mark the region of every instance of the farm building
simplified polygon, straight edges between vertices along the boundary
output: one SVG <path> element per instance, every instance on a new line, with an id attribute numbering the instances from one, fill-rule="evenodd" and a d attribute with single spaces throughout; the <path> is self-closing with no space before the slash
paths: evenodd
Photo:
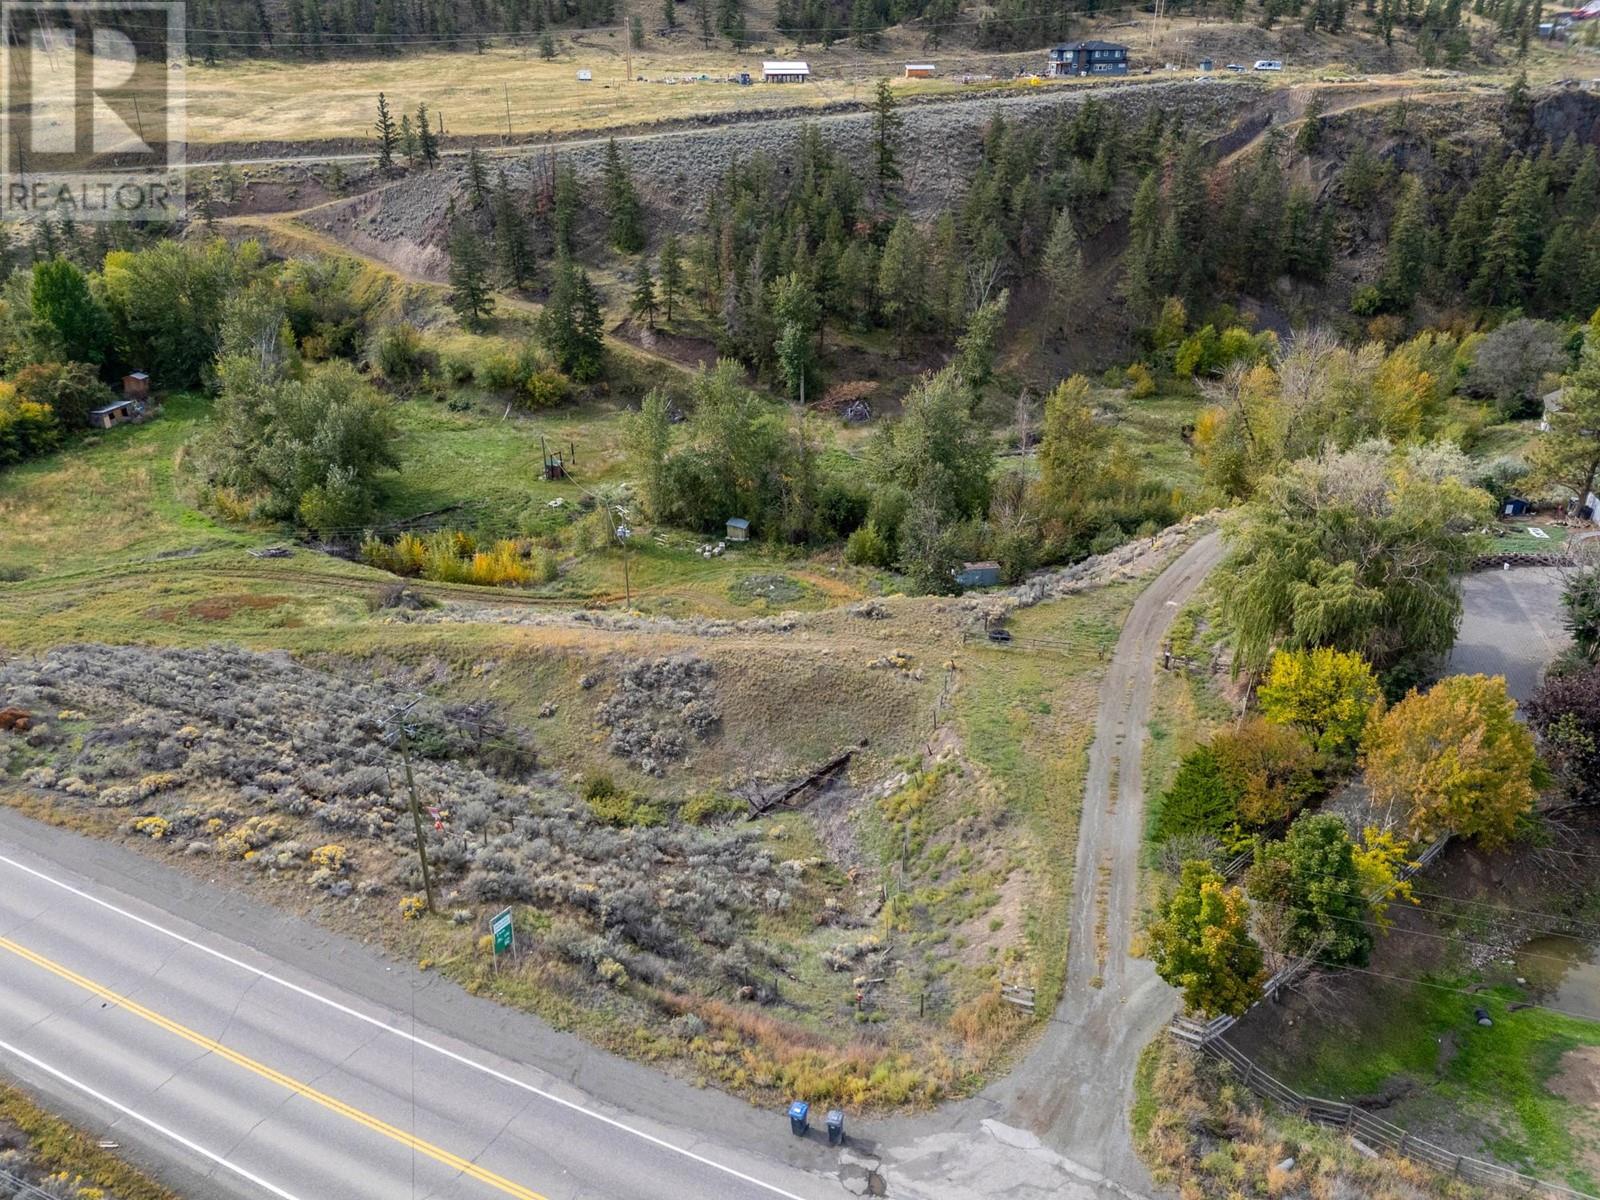
<path id="1" fill-rule="evenodd" d="M 936 65 L 929 63 L 907 63 L 904 68 L 905 78 L 933 78 L 936 74 Z"/>
<path id="2" fill-rule="evenodd" d="M 118 424 L 132 420 L 140 413 L 140 403 L 132 398 L 125 397 L 115 402 L 91 411 L 88 415 L 88 423 L 95 428 L 108 429 Z"/>
<path id="3" fill-rule="evenodd" d="M 1066 43 L 1053 47 L 1049 53 L 1048 76 L 1060 77 L 1108 74 L 1127 75 L 1129 64 L 1129 48 L 1120 44 L 1095 40 Z"/>
<path id="4" fill-rule="evenodd" d="M 801 61 L 764 61 L 762 65 L 762 78 L 765 83 L 802 83 L 808 81 L 811 72 L 808 63 Z"/>
<path id="5" fill-rule="evenodd" d="M 744 542 L 749 540 L 750 522 L 744 518 L 737 517 L 726 520 L 726 540 L 730 542 Z"/>
<path id="6" fill-rule="evenodd" d="M 144 401 L 149 399 L 149 375 L 139 370 L 123 377 L 122 386 L 123 394 L 126 399 Z"/>
<path id="7" fill-rule="evenodd" d="M 964 588 L 997 586 L 1000 582 L 1000 565 L 994 561 L 965 562 L 960 570 L 955 573 L 955 581 Z"/>

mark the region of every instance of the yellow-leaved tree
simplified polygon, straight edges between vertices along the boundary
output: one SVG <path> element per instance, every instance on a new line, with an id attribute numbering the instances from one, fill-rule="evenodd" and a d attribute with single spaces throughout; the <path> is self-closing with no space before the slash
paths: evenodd
<path id="1" fill-rule="evenodd" d="M 1334 760 L 1352 757 L 1374 711 L 1382 706 L 1382 691 L 1372 667 L 1359 652 L 1324 647 L 1291 651 L 1279 651 L 1274 654 L 1265 680 L 1258 690 L 1258 701 L 1267 720 L 1301 729 L 1318 753 Z"/>
<path id="2" fill-rule="evenodd" d="M 1411 840 L 1425 843 L 1447 832 L 1473 838 L 1488 848 L 1509 841 L 1519 820 L 1531 810 L 1542 775 L 1531 732 L 1516 719 L 1516 703 L 1508 696 L 1503 676 L 1459 675 L 1446 677 L 1425 693 L 1414 690 L 1370 725 L 1363 747 L 1366 775 L 1375 806 L 1390 813 L 1388 829 L 1400 823 Z"/>

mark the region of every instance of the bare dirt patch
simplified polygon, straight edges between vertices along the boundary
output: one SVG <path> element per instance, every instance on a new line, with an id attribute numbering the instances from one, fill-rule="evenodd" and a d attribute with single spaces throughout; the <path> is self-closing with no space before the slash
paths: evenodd
<path id="1" fill-rule="evenodd" d="M 1546 1082 L 1550 1091 L 1574 1103 L 1600 1112 L 1600 1046 L 1582 1046 L 1566 1052 L 1559 1061 L 1558 1071 Z"/>
<path id="2" fill-rule="evenodd" d="M 268 595 L 233 594 L 205 598 L 185 605 L 153 608 L 147 614 L 151 619 L 170 624 L 186 619 L 195 619 L 207 621 L 224 621 L 243 611 L 268 611 L 293 602 L 293 597 Z"/>

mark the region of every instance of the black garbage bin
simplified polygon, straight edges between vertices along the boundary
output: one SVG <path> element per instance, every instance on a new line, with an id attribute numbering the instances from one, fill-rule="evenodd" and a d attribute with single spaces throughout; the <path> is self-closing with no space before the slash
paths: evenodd
<path id="1" fill-rule="evenodd" d="M 841 1145 L 844 1140 L 844 1115 L 841 1110 L 835 1109 L 828 1112 L 826 1118 L 826 1126 L 829 1145 Z"/>
<path id="2" fill-rule="evenodd" d="M 809 1111 L 809 1103 L 802 1100 L 796 1100 L 789 1105 L 788 1110 L 792 1133 L 796 1136 L 804 1137 L 808 1133 L 809 1127 L 808 1119 Z"/>

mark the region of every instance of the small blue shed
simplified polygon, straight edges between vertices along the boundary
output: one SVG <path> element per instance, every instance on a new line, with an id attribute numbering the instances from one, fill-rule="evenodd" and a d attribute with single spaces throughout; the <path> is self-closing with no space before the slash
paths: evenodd
<path id="1" fill-rule="evenodd" d="M 961 569 L 955 573 L 955 581 L 964 588 L 997 586 L 1000 582 L 1000 565 L 995 561 L 965 562 Z"/>

